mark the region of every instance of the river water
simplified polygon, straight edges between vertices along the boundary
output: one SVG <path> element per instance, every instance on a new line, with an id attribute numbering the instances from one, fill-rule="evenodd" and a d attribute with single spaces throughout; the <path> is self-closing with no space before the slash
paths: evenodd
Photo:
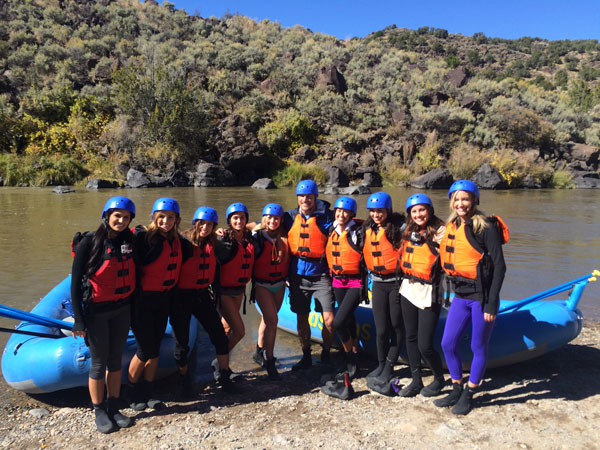
<path id="1" fill-rule="evenodd" d="M 28 311 L 56 284 L 70 272 L 71 263 L 70 242 L 75 232 L 97 229 L 105 200 L 114 195 L 126 195 L 136 203 L 137 213 L 134 223 L 148 225 L 153 201 L 160 196 L 172 196 L 181 204 L 183 229 L 189 227 L 194 210 L 203 204 L 216 208 L 223 224 L 226 207 L 233 202 L 245 202 L 250 212 L 250 220 L 259 220 L 263 206 L 270 202 L 280 203 L 286 208 L 294 207 L 296 200 L 294 189 L 256 190 L 249 188 L 185 188 L 89 191 L 79 187 L 74 194 L 53 194 L 50 188 L 20 188 L 2 187 L 0 193 L 0 303 Z M 509 226 L 512 238 L 504 248 L 508 268 L 501 298 L 517 300 L 566 282 L 600 268 L 600 190 L 511 190 L 507 191 L 481 191 L 481 208 L 487 213 L 501 216 Z M 247 335 L 231 356 L 234 369 L 247 370 L 252 367 L 250 353 L 253 349 L 259 317 L 252 306 L 245 317 Z M 579 306 L 587 320 L 600 321 L 600 281 L 588 285 Z M 297 340 L 280 331 L 276 351 L 282 365 L 291 365 L 300 352 Z M 445 220 L 449 211 L 446 191 L 429 191 L 439 217 Z M 395 210 L 404 210 L 405 199 L 416 190 L 396 188 L 387 190 L 392 196 Z M 359 217 L 366 218 L 366 196 L 356 197 L 359 207 Z M 0 326 L 11 327 L 16 323 L 0 317 Z M 7 337 L 6 333 L 0 333 L 0 348 L 4 347 Z M 321 199 L 334 203 L 336 196 L 322 195 Z"/>

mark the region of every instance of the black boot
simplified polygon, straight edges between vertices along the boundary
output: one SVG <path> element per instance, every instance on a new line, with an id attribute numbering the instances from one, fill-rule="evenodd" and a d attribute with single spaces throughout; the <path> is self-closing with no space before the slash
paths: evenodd
<path id="1" fill-rule="evenodd" d="M 253 355 L 253 360 L 260 366 L 264 368 L 265 368 L 266 358 L 265 359 L 264 349 L 260 347 L 257 344 L 255 353 Z"/>
<path id="2" fill-rule="evenodd" d="M 435 377 L 433 382 L 426 386 L 421 390 L 420 394 L 425 397 L 431 397 L 439 395 L 441 391 L 445 385 L 445 381 L 443 375 L 435 376 Z"/>
<path id="3" fill-rule="evenodd" d="M 218 382 L 221 387 L 223 391 L 229 394 L 235 394 L 239 393 L 239 391 L 232 381 L 232 376 L 233 372 L 229 369 L 221 369 Z"/>
<path id="4" fill-rule="evenodd" d="M 312 360 L 311 351 L 310 347 L 306 349 L 303 349 L 303 355 L 301 359 L 292 367 L 292 370 L 295 371 L 309 369 L 312 367 Z"/>
<path id="5" fill-rule="evenodd" d="M 93 407 L 95 415 L 95 423 L 98 431 L 102 433 L 107 434 L 116 431 L 118 428 L 110 419 L 106 410 L 105 401 L 100 404 L 93 404 Z"/>
<path id="6" fill-rule="evenodd" d="M 107 413 L 110 420 L 120 428 L 126 428 L 131 426 L 132 422 L 131 418 L 123 415 L 119 410 L 118 405 L 119 399 L 114 397 L 109 397 L 107 400 Z"/>
<path id="7" fill-rule="evenodd" d="M 401 397 L 414 397 L 420 392 L 423 387 L 421 376 L 421 372 L 419 368 L 415 370 L 411 369 L 412 379 L 411 383 L 399 391 L 398 394 Z"/>
<path id="8" fill-rule="evenodd" d="M 188 369 L 185 374 L 181 375 L 180 373 L 180 381 L 181 381 L 179 393 L 181 397 L 186 398 L 192 397 L 195 394 L 192 381 L 191 376 L 189 369 Z"/>
<path id="9" fill-rule="evenodd" d="M 331 360 L 330 355 L 330 348 L 324 348 L 323 346 L 320 357 L 320 363 L 324 365 L 329 365 Z"/>
<path id="10" fill-rule="evenodd" d="M 393 369 L 394 365 L 392 361 L 387 358 L 386 359 L 383 369 L 380 374 L 375 378 L 377 378 L 379 382 L 386 382 L 386 383 L 390 381 L 393 371 Z"/>
<path id="11" fill-rule="evenodd" d="M 472 398 L 477 388 L 471 387 L 467 385 L 463 391 L 459 399 L 455 405 L 452 409 L 452 413 L 456 415 L 465 415 L 469 413 L 472 408 L 473 402 Z"/>
<path id="12" fill-rule="evenodd" d="M 157 399 L 154 393 L 154 382 L 150 382 L 146 381 L 145 384 L 147 403 L 148 407 L 155 410 L 161 410 L 167 407 L 161 400 Z"/>
<path id="13" fill-rule="evenodd" d="M 455 405 L 458 401 L 461 396 L 463 389 L 462 384 L 456 383 L 452 383 L 452 391 L 446 396 L 442 398 L 434 400 L 434 405 L 441 407 L 447 407 Z"/>
<path id="14" fill-rule="evenodd" d="M 345 352 L 346 366 L 349 377 L 352 379 L 355 377 L 358 371 L 357 356 L 357 354 L 351 351 L 349 352 Z"/>
<path id="15" fill-rule="evenodd" d="M 143 387 L 142 381 L 135 383 L 129 381 L 127 387 L 128 395 L 127 395 L 130 408 L 136 411 L 144 411 L 147 407 L 147 399 Z"/>
<path id="16" fill-rule="evenodd" d="M 378 366 L 372 371 L 365 376 L 368 378 L 374 378 L 380 375 L 384 368 L 385 364 L 385 362 L 379 362 Z"/>
<path id="17" fill-rule="evenodd" d="M 265 365 L 268 376 L 269 379 L 274 381 L 279 380 L 281 379 L 275 365 L 276 361 L 276 358 L 272 357 L 273 358 L 270 358 L 265 361 Z"/>

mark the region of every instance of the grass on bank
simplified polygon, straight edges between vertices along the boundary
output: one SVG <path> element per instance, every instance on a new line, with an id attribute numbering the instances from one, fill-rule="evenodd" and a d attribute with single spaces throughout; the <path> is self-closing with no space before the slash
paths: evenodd
<path id="1" fill-rule="evenodd" d="M 285 166 L 274 174 L 273 181 L 278 187 L 295 185 L 300 181 L 304 179 L 311 179 L 320 185 L 324 185 L 327 180 L 327 173 L 325 169 L 315 164 L 303 164 L 299 162 L 291 160 L 284 160 Z"/>
<path id="2" fill-rule="evenodd" d="M 0 177 L 2 177 L 4 185 L 13 186 L 23 185 L 30 186 L 69 185 L 75 184 L 85 178 L 89 173 L 85 166 L 79 161 L 71 157 L 59 155 L 37 157 L 32 155 L 23 156 L 10 153 L 0 154 Z"/>

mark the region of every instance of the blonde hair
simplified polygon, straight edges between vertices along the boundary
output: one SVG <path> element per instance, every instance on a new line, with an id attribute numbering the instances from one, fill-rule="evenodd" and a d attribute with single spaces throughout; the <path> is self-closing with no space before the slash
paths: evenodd
<path id="1" fill-rule="evenodd" d="M 270 215 L 264 215 L 261 220 L 261 222 L 254 227 L 253 232 L 257 232 L 263 230 L 267 230 L 267 224 L 268 216 Z M 281 217 L 280 225 L 276 231 L 275 236 L 273 236 L 274 239 L 278 239 L 281 238 L 286 237 L 287 234 L 283 226 L 283 217 Z"/>
<path id="2" fill-rule="evenodd" d="M 151 243 L 155 240 L 155 236 L 159 233 L 159 229 L 156 221 L 157 215 L 164 211 L 156 211 L 152 216 L 152 221 L 146 228 L 147 232 L 146 237 L 147 242 Z M 176 238 L 179 234 L 179 229 L 178 229 L 181 219 L 178 213 L 176 219 L 174 226 L 167 234 L 167 240 L 171 241 Z"/>
<path id="3" fill-rule="evenodd" d="M 480 233 L 481 231 L 489 226 L 488 221 L 485 219 L 487 218 L 484 212 L 478 209 L 477 204 L 477 199 L 473 193 L 468 191 L 456 191 L 452 193 L 449 204 L 450 215 L 447 220 L 447 225 L 458 219 L 458 215 L 454 207 L 455 198 L 458 192 L 467 192 L 471 200 L 472 204 L 473 213 L 471 219 L 473 226 L 473 231 L 476 233 Z"/>

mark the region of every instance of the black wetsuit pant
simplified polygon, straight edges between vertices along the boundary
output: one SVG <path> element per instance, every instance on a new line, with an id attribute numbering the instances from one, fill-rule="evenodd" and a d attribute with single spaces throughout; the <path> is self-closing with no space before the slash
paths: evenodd
<path id="1" fill-rule="evenodd" d="M 421 365 L 421 355 L 432 370 L 435 376 L 443 376 L 443 369 L 441 359 L 433 344 L 434 340 L 434 336 L 442 305 L 433 303 L 431 307 L 423 309 L 417 307 L 401 295 L 401 301 L 402 311 L 406 333 L 406 343 L 409 362 L 411 369 L 416 371 Z"/>
<path id="2" fill-rule="evenodd" d="M 336 312 L 333 325 L 341 341 L 345 342 L 352 338 L 354 340 L 357 336 L 357 329 L 355 317 L 355 311 L 360 303 L 361 295 L 361 288 L 339 288 L 335 287 L 333 288 L 335 299 L 338 304 L 338 308 Z"/>
<path id="3" fill-rule="evenodd" d="M 208 289 L 201 290 L 180 290 L 176 291 L 171 303 L 170 319 L 176 343 L 175 344 L 174 357 L 178 367 L 182 367 L 186 366 L 188 362 L 189 344 L 189 332 L 191 316 L 194 315 L 205 329 L 211 341 L 215 348 L 217 355 L 225 355 L 229 353 L 228 344 L 228 339 L 226 335 L 219 315 L 217 311 L 211 295 Z"/>
<path id="4" fill-rule="evenodd" d="M 159 357 L 161 342 L 164 335 L 168 320 L 170 304 L 170 300 L 172 296 L 171 290 L 166 292 L 138 292 L 132 304 L 132 329 L 136 340 L 137 346 L 136 356 L 143 362 Z"/>
<path id="5" fill-rule="evenodd" d="M 89 348 L 91 357 L 91 361 L 89 377 L 95 380 L 104 380 L 107 371 L 112 372 L 121 370 L 121 363 L 123 351 L 129 331 L 130 321 L 130 305 L 128 303 L 113 306 L 109 305 L 103 305 L 94 312 L 94 305 L 90 306 L 92 310 L 89 314 L 85 314 L 86 332 L 86 342 Z"/>
<path id="6" fill-rule="evenodd" d="M 393 362 L 397 360 L 400 352 L 403 336 L 403 328 L 402 315 L 397 282 L 395 280 L 387 282 L 382 282 L 374 281 L 372 285 L 372 306 L 373 314 L 376 330 L 376 340 L 378 356 L 378 361 L 381 363 L 385 362 L 386 358 Z"/>

